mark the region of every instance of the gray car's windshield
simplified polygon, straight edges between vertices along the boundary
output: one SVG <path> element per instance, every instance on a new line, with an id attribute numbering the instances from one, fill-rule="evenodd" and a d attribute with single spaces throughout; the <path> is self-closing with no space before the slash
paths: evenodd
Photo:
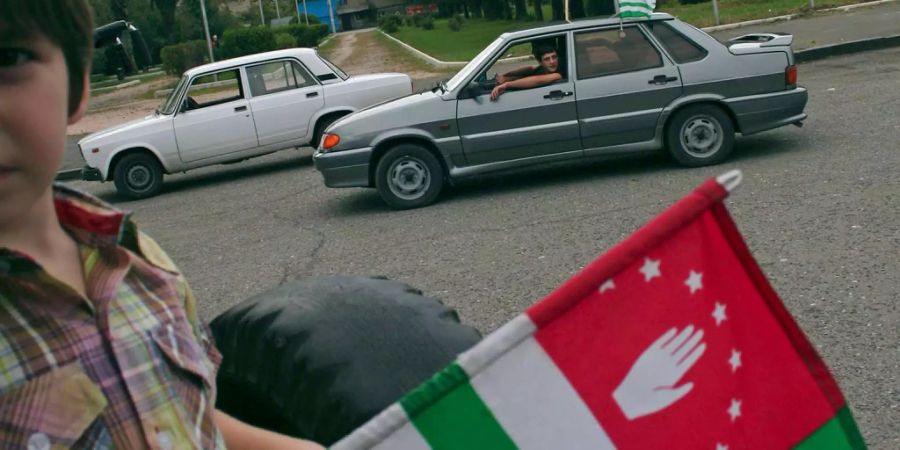
<path id="1" fill-rule="evenodd" d="M 475 71 L 485 60 L 489 58 L 492 53 L 503 44 L 502 36 L 491 43 L 449 80 L 446 83 L 447 90 L 452 91 Z"/>
<path id="2" fill-rule="evenodd" d="M 187 77 L 183 76 L 164 102 L 163 103 L 159 111 L 163 114 L 169 115 L 175 113 L 177 100 L 180 95 L 180 91 L 184 88 L 184 86 L 187 82 Z"/>

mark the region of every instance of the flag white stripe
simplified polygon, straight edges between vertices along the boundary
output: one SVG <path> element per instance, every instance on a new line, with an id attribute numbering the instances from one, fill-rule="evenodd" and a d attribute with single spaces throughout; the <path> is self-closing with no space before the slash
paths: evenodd
<path id="1" fill-rule="evenodd" d="M 420 434 L 412 423 L 407 421 L 407 423 L 387 438 L 387 439 L 371 449 L 372 450 L 430 450 L 431 448 Z"/>
<path id="2" fill-rule="evenodd" d="M 532 336 L 536 330 L 536 326 L 527 315 L 521 314 L 489 335 L 471 349 L 461 354 L 457 359 L 459 366 L 471 377 L 477 374 L 487 366 L 491 364 L 498 358 L 524 340 Z"/>
<path id="3" fill-rule="evenodd" d="M 384 446 L 384 442 L 392 442 L 392 438 L 405 438 L 407 432 L 403 428 L 408 428 L 418 436 L 419 434 L 414 427 L 400 404 L 394 403 L 386 409 L 334 445 L 329 448 L 333 450 L 347 450 L 372 449 L 376 444 Z M 420 435 L 419 440 L 425 443 Z M 420 447 L 409 447 L 414 450 Z M 425 449 L 431 448 L 425 444 Z"/>
<path id="4" fill-rule="evenodd" d="M 506 432 L 521 450 L 565 449 L 570 450 L 586 449 L 597 450 L 615 449 L 613 443 L 563 374 L 533 337 L 528 337 L 473 377 L 471 383 L 480 397 Z"/>

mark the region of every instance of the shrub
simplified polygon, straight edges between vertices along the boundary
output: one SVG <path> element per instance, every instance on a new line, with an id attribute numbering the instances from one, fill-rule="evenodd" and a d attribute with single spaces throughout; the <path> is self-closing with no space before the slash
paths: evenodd
<path id="1" fill-rule="evenodd" d="M 393 33 L 399 30 L 400 25 L 402 24 L 402 20 L 400 16 L 396 14 L 387 14 L 378 18 L 378 26 L 385 32 L 389 33 Z"/>
<path id="2" fill-rule="evenodd" d="M 315 25 L 320 24 L 322 23 L 319 17 L 311 14 L 305 15 L 307 14 L 300 14 L 300 17 L 299 24 L 305 25 L 307 21 L 307 16 L 308 18 L 309 25 Z"/>
<path id="3" fill-rule="evenodd" d="M 415 26 L 414 17 L 413 15 L 404 15 L 402 19 L 403 25 L 409 27 Z"/>
<path id="4" fill-rule="evenodd" d="M 229 29 L 224 32 L 221 45 L 222 53 L 225 58 L 231 58 L 258 53 L 274 50 L 276 46 L 275 33 L 269 27 L 255 26 L 253 27 Z"/>
<path id="5" fill-rule="evenodd" d="M 279 29 L 279 32 L 286 32 L 293 36 L 295 42 L 295 46 L 304 47 L 316 47 L 319 43 L 329 32 L 329 28 L 327 25 L 319 24 L 311 25 L 310 26 L 302 25 L 292 25 L 285 27 Z"/>
<path id="6" fill-rule="evenodd" d="M 203 64 L 207 62 L 208 54 L 207 44 L 205 40 L 195 40 L 179 44 L 163 47 L 160 52 L 163 70 L 167 73 L 174 75 L 179 75 L 188 69 Z"/>
<path id="7" fill-rule="evenodd" d="M 435 21 L 434 17 L 430 14 L 428 14 L 422 19 L 421 24 L 421 28 L 425 29 L 426 30 L 430 30 L 434 29 L 435 24 L 434 26 Z"/>
<path id="8" fill-rule="evenodd" d="M 449 28 L 453 31 L 460 31 L 462 27 L 462 24 L 457 17 L 451 17 L 448 21 L 447 23 Z"/>
<path id="9" fill-rule="evenodd" d="M 286 32 L 280 32 L 275 35 L 275 49 L 285 49 L 297 47 L 297 41 L 294 36 Z"/>

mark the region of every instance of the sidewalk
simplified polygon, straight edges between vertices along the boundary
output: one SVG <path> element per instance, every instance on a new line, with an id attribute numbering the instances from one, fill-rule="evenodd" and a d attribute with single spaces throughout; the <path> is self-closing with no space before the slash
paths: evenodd
<path id="1" fill-rule="evenodd" d="M 822 12 L 786 21 L 755 25 L 710 32 L 711 35 L 722 41 L 745 34 L 760 32 L 781 32 L 794 34 L 793 49 L 797 51 L 860 40 L 900 35 L 900 0 L 867 7 L 860 7 L 844 12 Z"/>

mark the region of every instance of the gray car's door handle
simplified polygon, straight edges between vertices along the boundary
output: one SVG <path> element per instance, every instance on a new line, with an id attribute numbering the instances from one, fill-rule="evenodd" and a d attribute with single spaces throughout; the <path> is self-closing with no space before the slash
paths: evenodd
<path id="1" fill-rule="evenodd" d="M 242 112 L 247 110 L 247 106 L 237 106 L 239 107 L 235 107 L 234 110 L 236 112 Z"/>
<path id="2" fill-rule="evenodd" d="M 310 98 L 318 96 L 318 92 L 309 92 L 311 93 L 307 93 L 306 96 L 308 98 Z"/>
<path id="3" fill-rule="evenodd" d="M 567 91 L 554 90 L 543 96 L 543 98 L 547 99 L 556 100 L 561 99 L 565 97 L 571 96 L 575 93 Z"/>
<path id="4" fill-rule="evenodd" d="M 673 76 L 672 77 L 668 77 L 664 75 L 657 75 L 659 76 L 655 76 L 652 80 L 648 81 L 648 84 L 665 84 L 669 82 L 673 82 L 678 80 L 678 78 Z"/>

